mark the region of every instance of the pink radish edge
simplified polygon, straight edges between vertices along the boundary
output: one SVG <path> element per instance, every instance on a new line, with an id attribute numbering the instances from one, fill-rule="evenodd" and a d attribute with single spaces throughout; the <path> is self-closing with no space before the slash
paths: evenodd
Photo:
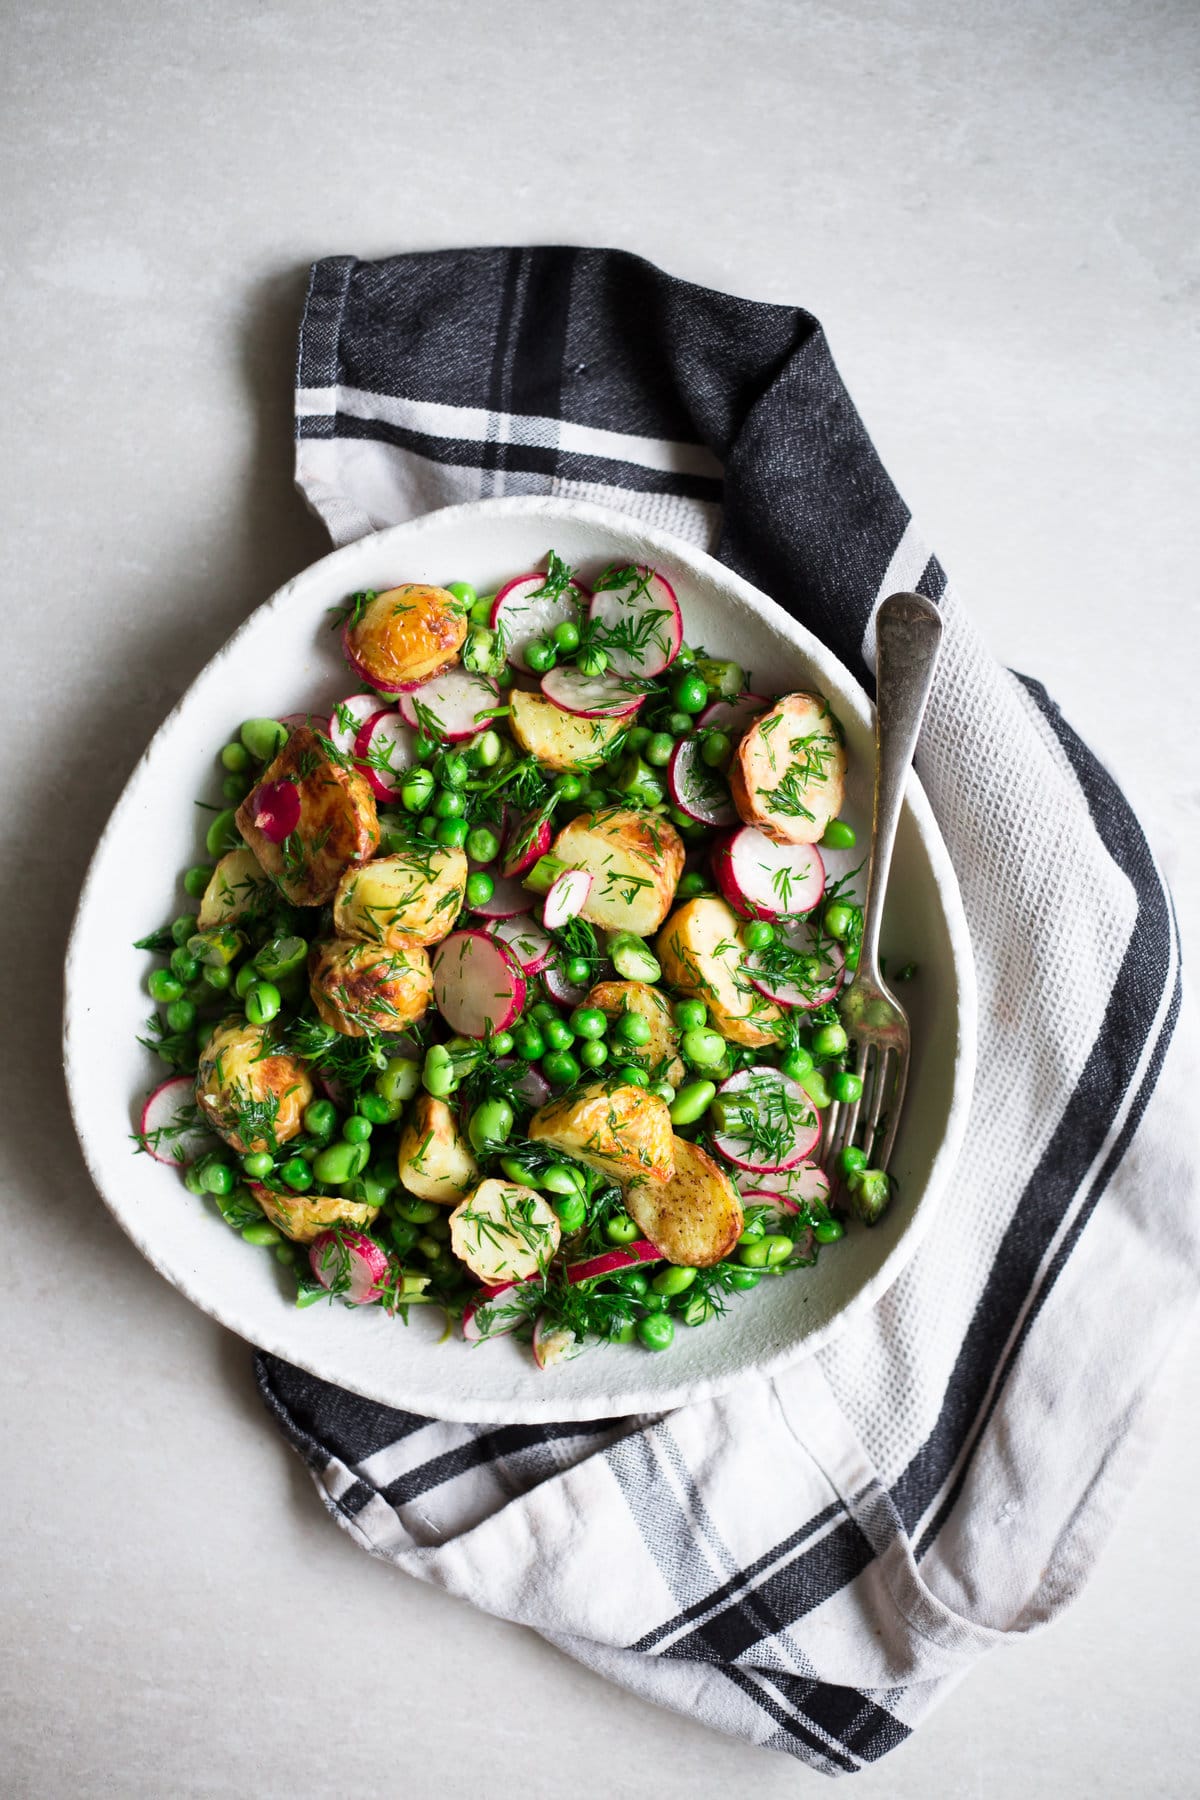
<path id="1" fill-rule="evenodd" d="M 650 612 L 668 615 L 655 621 L 651 642 L 643 647 L 640 662 L 621 650 L 609 650 L 609 666 L 619 675 L 656 676 L 672 666 L 684 641 L 682 614 L 673 586 L 662 574 L 646 565 L 638 565 L 638 582 L 623 588 L 605 589 L 594 593 L 589 608 L 589 621 L 610 628 Z M 635 590 L 643 578 L 649 578 L 633 606 L 624 602 L 622 596 Z M 654 641 L 661 632 L 661 641 Z"/>
<path id="2" fill-rule="evenodd" d="M 820 985 L 809 989 L 789 980 L 765 975 L 759 967 L 757 953 L 748 953 L 743 966 L 751 982 L 760 993 L 782 1005 L 803 1010 L 813 1010 L 832 1001 L 841 989 L 845 974 L 844 952 L 839 944 L 831 940 L 820 950 L 818 977 Z M 805 945 L 797 933 L 784 934 L 800 954 L 814 954 L 811 940 Z"/>
<path id="3" fill-rule="evenodd" d="M 452 1031 L 477 1039 L 508 1028 L 523 1010 L 527 988 L 526 979 L 513 955 L 489 931 L 463 930 L 452 933 L 437 946 L 432 962 L 434 997 L 439 1011 Z"/>
<path id="4" fill-rule="evenodd" d="M 522 818 L 516 818 L 507 834 L 509 840 L 501 867 L 501 874 L 506 878 L 516 878 L 526 873 L 550 847 L 553 834 L 549 820 L 542 819 L 526 839 L 527 815 Z"/>
<path id="5" fill-rule="evenodd" d="M 744 694 L 731 701 L 720 699 L 713 702 L 697 717 L 698 728 L 721 730 L 736 740 L 746 732 L 755 719 L 774 704 L 772 700 L 751 694 Z"/>
<path id="6" fill-rule="evenodd" d="M 343 627 L 341 641 L 343 655 L 352 673 L 384 697 L 393 698 L 422 686 L 433 677 L 424 674 L 418 681 L 387 684 L 360 659 L 352 647 L 350 639 L 350 628 L 348 624 Z M 451 658 L 444 667 L 449 667 L 454 664 Z"/>
<path id="7" fill-rule="evenodd" d="M 527 911 L 530 903 L 530 894 L 521 884 L 518 878 L 495 874 L 490 867 L 484 871 L 493 877 L 493 892 L 487 901 L 475 906 L 469 910 L 483 917 L 493 920 L 511 919 Z"/>
<path id="8" fill-rule="evenodd" d="M 338 1287 L 338 1297 L 353 1305 L 369 1304 L 379 1298 L 389 1271 L 389 1259 L 381 1247 L 363 1233 L 342 1228 L 337 1232 L 323 1231 L 309 1247 L 309 1262 L 315 1279 L 328 1290 Z M 347 1288 L 340 1285 L 343 1280 L 349 1281 Z"/>
<path id="9" fill-rule="evenodd" d="M 647 1239 L 642 1239 L 616 1249 L 600 1253 L 590 1258 L 566 1266 L 567 1280 L 574 1284 L 612 1274 L 645 1263 L 665 1260 L 663 1253 Z"/>
<path id="10" fill-rule="evenodd" d="M 713 827 L 731 826 L 737 822 L 738 815 L 724 778 L 702 762 L 700 741 L 695 738 L 681 738 L 676 745 L 667 770 L 669 788 L 675 804 L 697 822 Z"/>
<path id="11" fill-rule="evenodd" d="M 573 1007 L 581 1005 L 590 990 L 590 983 L 578 984 L 568 980 L 560 964 L 552 961 L 542 973 L 542 982 L 551 998 L 564 1007 Z"/>
<path id="12" fill-rule="evenodd" d="M 522 914 L 513 918 L 493 920 L 487 928 L 489 934 L 497 938 L 517 961 L 526 976 L 538 975 L 549 963 L 555 954 L 556 946 L 546 930 L 531 914 Z"/>
<path id="13" fill-rule="evenodd" d="M 756 1176 L 759 1186 L 752 1191 L 741 1193 L 742 1204 L 769 1204 L 797 1213 L 802 1205 L 811 1203 L 824 1204 L 828 1197 L 831 1185 L 828 1177 L 820 1166 L 806 1159 L 790 1170 L 774 1173 L 761 1173 Z"/>
<path id="14" fill-rule="evenodd" d="M 641 692 L 634 693 L 618 678 L 605 675 L 593 677 L 584 676 L 574 664 L 562 664 L 553 668 L 541 679 L 542 694 L 561 710 L 576 716 L 591 718 L 610 718 L 627 717 L 638 712 L 646 696 Z"/>
<path id="15" fill-rule="evenodd" d="M 744 825 L 728 834 L 713 848 L 710 864 L 714 879 L 726 900 L 742 915 L 764 919 L 808 914 L 818 905 L 824 892 L 826 876 L 823 861 L 815 845 L 779 845 L 754 827 Z M 774 877 L 778 871 L 788 871 L 788 878 L 777 888 Z"/>
<path id="16" fill-rule="evenodd" d="M 582 911 L 593 884 L 593 876 L 588 870 L 568 869 L 557 878 L 546 893 L 542 914 L 543 923 L 549 930 L 559 929 Z"/>
<path id="17" fill-rule="evenodd" d="M 534 571 L 511 579 L 497 592 L 490 614 L 490 624 L 493 630 L 503 626 L 507 658 L 520 672 L 531 673 L 524 654 L 528 645 L 553 630 L 553 626 L 584 611 L 592 599 L 590 591 L 572 580 L 556 599 L 545 599 L 539 604 L 519 608 L 517 602 L 523 597 L 518 590 L 528 587 L 527 599 L 546 583 L 547 575 Z"/>
<path id="18" fill-rule="evenodd" d="M 139 1133 L 143 1149 L 156 1162 L 178 1168 L 184 1167 L 194 1161 L 208 1143 L 210 1135 L 200 1121 L 179 1128 L 176 1123 L 181 1112 L 196 1105 L 196 1083 L 192 1076 L 172 1076 L 159 1083 L 143 1102 L 139 1122 Z M 150 1140 L 159 1135 L 166 1151 Z"/>
<path id="19" fill-rule="evenodd" d="M 735 1146 L 746 1141 L 728 1129 L 715 1131 L 713 1140 L 723 1157 L 736 1168 L 758 1173 L 793 1169 L 804 1160 L 819 1142 L 821 1130 L 819 1115 L 801 1085 L 770 1065 L 760 1065 L 731 1076 L 718 1090 L 718 1098 L 735 1097 L 753 1081 L 770 1081 L 782 1087 L 791 1106 L 805 1110 L 798 1113 L 791 1144 L 779 1161 L 755 1161 L 744 1148 L 739 1151 Z"/>
<path id="20" fill-rule="evenodd" d="M 489 720 L 481 720 L 476 716 L 497 706 L 499 690 L 492 681 L 456 665 L 445 669 L 400 696 L 400 711 L 406 722 L 415 730 L 421 729 L 416 706 L 424 706 L 435 716 L 438 728 L 447 741 L 458 742 L 474 737 L 487 727 Z"/>
<path id="21" fill-rule="evenodd" d="M 400 794 L 405 777 L 417 761 L 415 738 L 412 729 L 397 711 L 385 708 L 375 712 L 364 722 L 356 736 L 353 751 L 355 761 L 377 798 L 390 801 Z M 380 741 L 389 742 L 393 746 L 387 769 L 381 770 L 371 765 L 372 746 Z"/>
<path id="22" fill-rule="evenodd" d="M 360 693 L 348 696 L 334 706 L 330 715 L 330 726 L 328 734 L 336 749 L 347 755 L 353 754 L 360 730 L 367 721 L 381 710 L 380 696 L 374 693 Z M 339 717 L 340 711 L 348 718 L 349 724 Z"/>

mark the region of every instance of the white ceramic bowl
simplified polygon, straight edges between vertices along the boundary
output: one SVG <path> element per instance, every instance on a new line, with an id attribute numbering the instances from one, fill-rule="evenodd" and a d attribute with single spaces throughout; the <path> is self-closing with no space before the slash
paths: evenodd
<path id="1" fill-rule="evenodd" d="M 408 1328 L 374 1308 L 294 1307 L 288 1275 L 267 1252 L 248 1248 L 170 1169 L 133 1150 L 140 1099 L 164 1071 L 136 1040 L 150 1009 L 144 986 L 149 961 L 130 941 L 188 909 L 177 876 L 199 858 L 203 818 L 192 803 L 215 786 L 215 755 L 245 717 L 322 710 L 350 689 L 327 613 L 353 591 L 407 581 L 470 580 L 481 593 L 540 561 L 551 546 L 586 575 L 613 559 L 654 563 L 668 572 L 680 598 L 688 640 L 740 661 L 767 694 L 807 686 L 827 693 L 846 730 L 851 767 L 844 812 L 868 844 L 873 747 L 870 703 L 846 669 L 780 607 L 710 557 L 615 513 L 560 499 L 517 497 L 445 509 L 356 542 L 311 566 L 255 612 L 201 674 L 154 737 L 103 832 L 84 887 L 66 961 L 65 1064 L 75 1123 L 94 1182 L 122 1226 L 155 1268 L 205 1311 L 250 1341 L 332 1381 L 397 1408 L 462 1420 L 525 1422 L 656 1411 L 713 1394 L 751 1372 L 771 1373 L 817 1348 L 878 1300 L 914 1250 L 952 1173 L 970 1098 L 975 1046 L 974 980 L 968 936 L 954 873 L 928 805 L 914 778 L 900 828 L 883 937 L 885 953 L 920 964 L 920 977 L 904 991 L 913 1027 L 913 1065 L 894 1165 L 900 1195 L 876 1229 L 853 1228 L 814 1268 L 734 1297 L 724 1320 L 679 1333 L 669 1353 L 653 1355 L 635 1346 L 599 1346 L 546 1374 L 509 1338 L 470 1348 L 457 1338 L 439 1344 L 442 1316 L 412 1308 Z"/>

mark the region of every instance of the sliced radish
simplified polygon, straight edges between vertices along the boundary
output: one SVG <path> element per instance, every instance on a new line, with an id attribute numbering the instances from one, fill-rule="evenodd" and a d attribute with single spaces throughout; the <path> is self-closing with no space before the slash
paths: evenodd
<path id="1" fill-rule="evenodd" d="M 389 1271 L 389 1257 L 379 1245 L 363 1233 L 343 1228 L 336 1232 L 328 1231 L 320 1233 L 310 1246 L 309 1259 L 313 1275 L 324 1288 L 337 1293 L 337 1297 L 353 1305 L 369 1304 L 379 1298 Z"/>
<path id="2" fill-rule="evenodd" d="M 152 1091 L 143 1104 L 139 1125 L 139 1141 L 141 1146 L 155 1161 L 177 1167 L 184 1167 L 197 1159 L 212 1141 L 197 1112 L 195 1079 L 190 1076 L 168 1077 Z"/>
<path id="3" fill-rule="evenodd" d="M 544 696 L 561 709 L 574 715 L 593 718 L 627 716 L 634 714 L 642 705 L 646 695 L 615 676 L 585 676 L 574 664 L 563 664 L 552 669 L 542 677 L 541 688 Z"/>
<path id="4" fill-rule="evenodd" d="M 573 1330 L 552 1324 L 546 1312 L 542 1312 L 535 1322 L 532 1340 L 533 1357 L 539 1369 L 546 1370 L 565 1360 L 569 1360 L 578 1355 L 584 1347 Z"/>
<path id="5" fill-rule="evenodd" d="M 538 590 L 546 586 L 547 576 L 536 572 L 517 577 L 499 590 L 493 604 L 490 620 L 492 628 L 502 630 L 506 657 L 518 670 L 530 672 L 524 651 L 536 640 L 551 635 L 556 626 L 565 621 L 577 623 L 590 597 L 588 591 L 575 583 L 570 583 L 555 597 L 539 595 Z"/>
<path id="6" fill-rule="evenodd" d="M 837 941 L 821 938 L 819 945 L 805 927 L 783 928 L 780 933 L 783 942 L 799 956 L 807 959 L 808 968 L 802 977 L 796 978 L 770 973 L 762 966 L 773 951 L 747 953 L 744 964 L 746 973 L 756 989 L 766 997 L 786 1006 L 812 1010 L 833 1000 L 841 988 L 845 972 L 844 953 Z"/>
<path id="7" fill-rule="evenodd" d="M 744 1192 L 741 1197 L 744 1204 L 772 1204 L 792 1212 L 799 1212 L 802 1207 L 815 1204 L 823 1205 L 827 1202 L 831 1184 L 823 1169 L 812 1161 L 803 1161 L 793 1168 L 783 1171 L 762 1173 L 754 1177 L 757 1184 L 753 1192 Z"/>
<path id="8" fill-rule="evenodd" d="M 408 772 L 417 762 L 415 733 L 399 712 L 379 709 L 364 723 L 356 736 L 353 753 L 356 762 L 376 796 L 389 801 L 399 796 Z"/>
<path id="9" fill-rule="evenodd" d="M 762 919 L 774 919 L 782 915 L 806 915 L 819 903 L 825 888 L 825 866 L 816 845 L 778 844 L 752 826 L 742 826 L 715 846 L 711 860 L 712 873 L 722 894 L 739 913 Z"/>
<path id="10" fill-rule="evenodd" d="M 455 742 L 474 736 L 491 721 L 481 717 L 498 705 L 498 689 L 490 680 L 459 667 L 446 670 L 400 697 L 400 710 L 407 724 L 419 730 L 421 722 L 418 710 L 431 716 L 438 737 Z"/>
<path id="11" fill-rule="evenodd" d="M 592 873 L 581 869 L 571 869 L 556 878 L 547 892 L 543 907 L 543 923 L 551 930 L 559 929 L 581 912 L 586 902 L 593 883 Z"/>
<path id="12" fill-rule="evenodd" d="M 541 972 L 554 956 L 556 947 L 550 935 L 531 914 L 526 913 L 512 918 L 494 920 L 487 928 L 489 933 L 501 941 L 517 960 L 524 974 L 531 977 Z"/>
<path id="13" fill-rule="evenodd" d="M 738 817 L 726 780 L 718 771 L 710 768 L 702 759 L 700 741 L 693 736 L 678 740 L 668 768 L 668 783 L 674 803 L 696 821 L 714 827 L 734 825 Z"/>
<path id="14" fill-rule="evenodd" d="M 526 873 L 550 847 L 553 834 L 549 819 L 531 820 L 529 815 L 515 817 L 510 821 L 506 834 L 504 859 L 501 866 L 502 875 L 507 878 L 516 878 Z M 528 894 L 524 902 L 528 906 Z"/>
<path id="15" fill-rule="evenodd" d="M 528 1321 L 533 1301 L 542 1288 L 537 1280 L 512 1282 L 494 1288 L 486 1288 L 463 1309 L 462 1333 L 466 1342 L 477 1343 L 507 1335 Z"/>
<path id="16" fill-rule="evenodd" d="M 533 1064 L 525 1064 L 521 1079 L 515 1084 L 514 1093 L 535 1111 L 548 1103 L 552 1096 L 550 1085 Z M 498 1059 L 496 1066 L 505 1069 L 512 1067 L 518 1059 L 510 1057 Z"/>
<path id="17" fill-rule="evenodd" d="M 526 980 L 514 957 L 493 935 L 484 931 L 465 930 L 452 933 L 438 945 L 431 961 L 435 1003 L 453 1032 L 481 1040 L 489 1033 L 507 1029 L 518 1017 L 525 1003 Z"/>
<path id="18" fill-rule="evenodd" d="M 255 790 L 250 799 L 251 815 L 254 824 L 271 843 L 281 844 L 296 828 L 301 818 L 301 801 L 298 789 L 291 780 L 282 779 L 264 784 Z"/>
<path id="19" fill-rule="evenodd" d="M 590 983 L 575 983 L 568 980 L 561 964 L 553 961 L 542 973 L 543 984 L 551 998 L 564 1007 L 573 1008 L 582 1004 L 590 990 Z"/>
<path id="20" fill-rule="evenodd" d="M 322 714 L 297 712 L 283 716 L 278 722 L 291 731 L 300 727 L 307 727 L 323 735 L 328 735 L 329 720 L 327 716 Z"/>
<path id="21" fill-rule="evenodd" d="M 702 729 L 719 729 L 735 740 L 740 738 L 757 718 L 772 705 L 772 701 L 753 694 L 744 694 L 733 700 L 716 700 L 698 716 L 697 724 Z"/>
<path id="22" fill-rule="evenodd" d="M 565 1271 L 568 1281 L 573 1284 L 617 1273 L 644 1263 L 664 1260 L 662 1252 L 648 1240 L 641 1239 L 620 1248 L 600 1253 L 590 1258 L 567 1266 Z"/>
<path id="23" fill-rule="evenodd" d="M 820 1121 L 801 1085 L 770 1065 L 762 1065 L 734 1074 L 717 1092 L 727 1120 L 713 1138 L 717 1147 L 729 1162 L 738 1168 L 755 1171 L 774 1171 L 795 1168 L 819 1142 Z M 754 1138 L 770 1137 L 770 1148 Z"/>
<path id="24" fill-rule="evenodd" d="M 682 615 L 674 590 L 664 576 L 642 565 L 628 584 L 596 591 L 591 602 L 588 616 L 607 655 L 609 668 L 619 675 L 657 676 L 675 660 L 683 641 Z"/>
<path id="25" fill-rule="evenodd" d="M 530 900 L 529 894 L 518 878 L 505 876 L 496 872 L 490 865 L 485 870 L 493 879 L 493 891 L 489 899 L 471 909 L 477 914 L 488 919 L 511 919 L 527 911 Z M 472 864 L 471 869 L 485 866 Z"/>
<path id="26" fill-rule="evenodd" d="M 380 712 L 379 696 L 374 693 L 360 693 L 349 696 L 335 705 L 331 713 L 329 736 L 336 749 L 346 755 L 353 754 L 359 732 L 368 720 Z"/>

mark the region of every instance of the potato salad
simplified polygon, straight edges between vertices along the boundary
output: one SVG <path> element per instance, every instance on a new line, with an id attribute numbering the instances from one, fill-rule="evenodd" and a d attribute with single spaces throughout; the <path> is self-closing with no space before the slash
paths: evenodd
<path id="1" fill-rule="evenodd" d="M 821 1164 L 822 1112 L 860 1094 L 836 1000 L 857 962 L 862 920 L 851 871 L 831 880 L 822 850 L 851 851 L 855 833 L 840 816 L 847 760 L 842 729 L 823 694 L 758 692 L 770 682 L 684 639 L 684 622 L 668 572 L 621 564 L 576 571 L 551 550 L 544 566 L 481 596 L 468 582 L 412 583 L 351 595 L 337 623 L 349 677 L 326 711 L 244 721 L 219 752 L 221 805 L 207 804 L 206 857 L 181 877 L 195 907 L 137 945 L 154 954 L 146 1043 L 171 1071 L 143 1102 L 135 1145 L 180 1174 L 248 1244 L 273 1255 L 297 1302 L 376 1306 L 407 1321 L 410 1307 L 437 1308 L 468 1344 L 516 1333 L 544 1369 L 598 1341 L 668 1351 L 678 1331 L 715 1327 L 740 1295 L 811 1268 L 854 1219 L 872 1225 L 890 1201 L 889 1181 L 852 1148 L 836 1170 Z"/>

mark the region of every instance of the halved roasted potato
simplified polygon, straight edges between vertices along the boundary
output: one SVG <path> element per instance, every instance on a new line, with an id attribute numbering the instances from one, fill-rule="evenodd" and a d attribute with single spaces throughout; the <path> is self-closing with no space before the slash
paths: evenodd
<path id="1" fill-rule="evenodd" d="M 337 938 L 314 946 L 309 963 L 310 991 L 320 1017 L 337 1031 L 348 1036 L 364 1036 L 369 1030 L 398 1034 L 422 1017 L 432 1000 L 433 980 L 428 956 L 421 946 L 409 944 L 389 948 Z"/>
<path id="2" fill-rule="evenodd" d="M 346 870 L 334 898 L 334 926 L 342 937 L 399 948 L 407 944 L 428 945 L 439 941 L 451 931 L 461 909 L 469 867 L 463 849 L 445 848 L 432 844 L 373 860 L 359 868 Z"/>
<path id="3" fill-rule="evenodd" d="M 240 1154 L 274 1150 L 300 1132 L 304 1109 L 314 1097 L 313 1084 L 304 1063 L 276 1046 L 270 1026 L 253 1025 L 240 1015 L 227 1017 L 215 1027 L 201 1053 L 196 1080 L 197 1105 L 220 1137 Z"/>
<path id="4" fill-rule="evenodd" d="M 663 1099 L 636 1085 L 611 1086 L 598 1081 L 548 1104 L 533 1115 L 528 1128 L 529 1140 L 545 1142 L 621 1184 L 636 1179 L 659 1184 L 670 1179 L 673 1169 L 671 1120 Z"/>
<path id="5" fill-rule="evenodd" d="M 425 584 L 409 583 L 381 592 L 363 605 L 344 627 L 343 640 L 347 651 L 373 686 L 386 693 L 395 693 L 418 686 L 454 662 L 468 632 L 468 608 L 445 589 Z"/>
<path id="6" fill-rule="evenodd" d="M 227 853 L 218 861 L 199 905 L 197 919 L 197 930 L 205 931 L 246 918 L 264 917 L 277 903 L 277 890 L 251 850 L 243 847 Z"/>
<path id="7" fill-rule="evenodd" d="M 842 729 L 824 696 L 803 692 L 786 696 L 754 722 L 739 744 L 728 776 L 732 797 L 742 819 L 776 841 L 786 843 L 815 843 L 842 806 L 846 765 Z"/>
<path id="8" fill-rule="evenodd" d="M 336 1195 L 284 1194 L 253 1181 L 248 1184 L 268 1220 L 289 1238 L 298 1243 L 311 1243 L 323 1231 L 337 1224 L 357 1228 L 369 1227 L 379 1211 L 378 1207 Z"/>
<path id="9" fill-rule="evenodd" d="M 379 845 L 379 830 L 374 797 L 364 777 L 355 768 L 330 756 L 309 726 L 298 726 L 237 811 L 236 825 L 262 867 L 293 904 L 311 906 L 330 901 L 347 866 L 366 862 Z M 266 830 L 272 787 L 289 783 L 296 789 L 300 809 L 295 827 L 279 842 Z"/>
<path id="10" fill-rule="evenodd" d="M 674 826 L 661 816 L 615 806 L 590 814 L 581 814 L 567 824 L 554 841 L 553 854 L 570 867 L 588 870 L 594 878 L 581 916 L 608 931 L 627 930 L 643 937 L 657 930 L 668 913 L 684 863 L 684 846 Z"/>
<path id="11" fill-rule="evenodd" d="M 747 953 L 740 933 L 744 923 L 724 900 L 713 896 L 701 896 L 680 906 L 669 916 L 654 945 L 666 983 L 685 995 L 705 1002 L 713 1025 L 725 1037 L 750 1047 L 775 1042 L 776 1027 L 783 1017 L 779 1007 L 756 990 L 743 969 Z"/>
<path id="12" fill-rule="evenodd" d="M 455 1205 L 479 1179 L 479 1169 L 467 1141 L 459 1131 L 454 1114 L 446 1102 L 422 1093 L 415 1101 L 400 1138 L 398 1154 L 399 1179 L 407 1190 L 421 1199 Z"/>
<path id="13" fill-rule="evenodd" d="M 563 773 L 579 773 L 598 766 L 608 745 L 617 737 L 625 722 L 620 719 L 588 718 L 568 713 L 541 695 L 514 687 L 509 694 L 511 731 L 518 745 L 548 767 Z"/>
<path id="14" fill-rule="evenodd" d="M 665 1081 L 676 1087 L 684 1079 L 685 1068 L 678 1054 L 678 1039 L 668 1001 L 658 989 L 644 982 L 633 980 L 613 980 L 599 983 L 590 991 L 582 1005 L 603 1011 L 607 1017 L 615 1019 L 624 1013 L 635 1013 L 647 1020 L 651 1031 L 650 1041 L 643 1046 L 622 1045 L 621 1060 L 645 1070 L 652 1081 Z"/>
<path id="15" fill-rule="evenodd" d="M 644 1234 L 672 1264 L 701 1268 L 715 1265 L 731 1253 L 745 1225 L 741 1201 L 729 1177 L 706 1151 L 687 1140 L 676 1136 L 673 1143 L 675 1172 L 667 1184 L 631 1183 L 625 1190 L 626 1209 Z"/>
<path id="16" fill-rule="evenodd" d="M 478 1185 L 450 1214 L 451 1250 L 479 1280 L 489 1285 L 528 1279 L 544 1272 L 558 1247 L 562 1233 L 557 1216 L 543 1196 L 525 1185 L 489 1178 Z"/>

